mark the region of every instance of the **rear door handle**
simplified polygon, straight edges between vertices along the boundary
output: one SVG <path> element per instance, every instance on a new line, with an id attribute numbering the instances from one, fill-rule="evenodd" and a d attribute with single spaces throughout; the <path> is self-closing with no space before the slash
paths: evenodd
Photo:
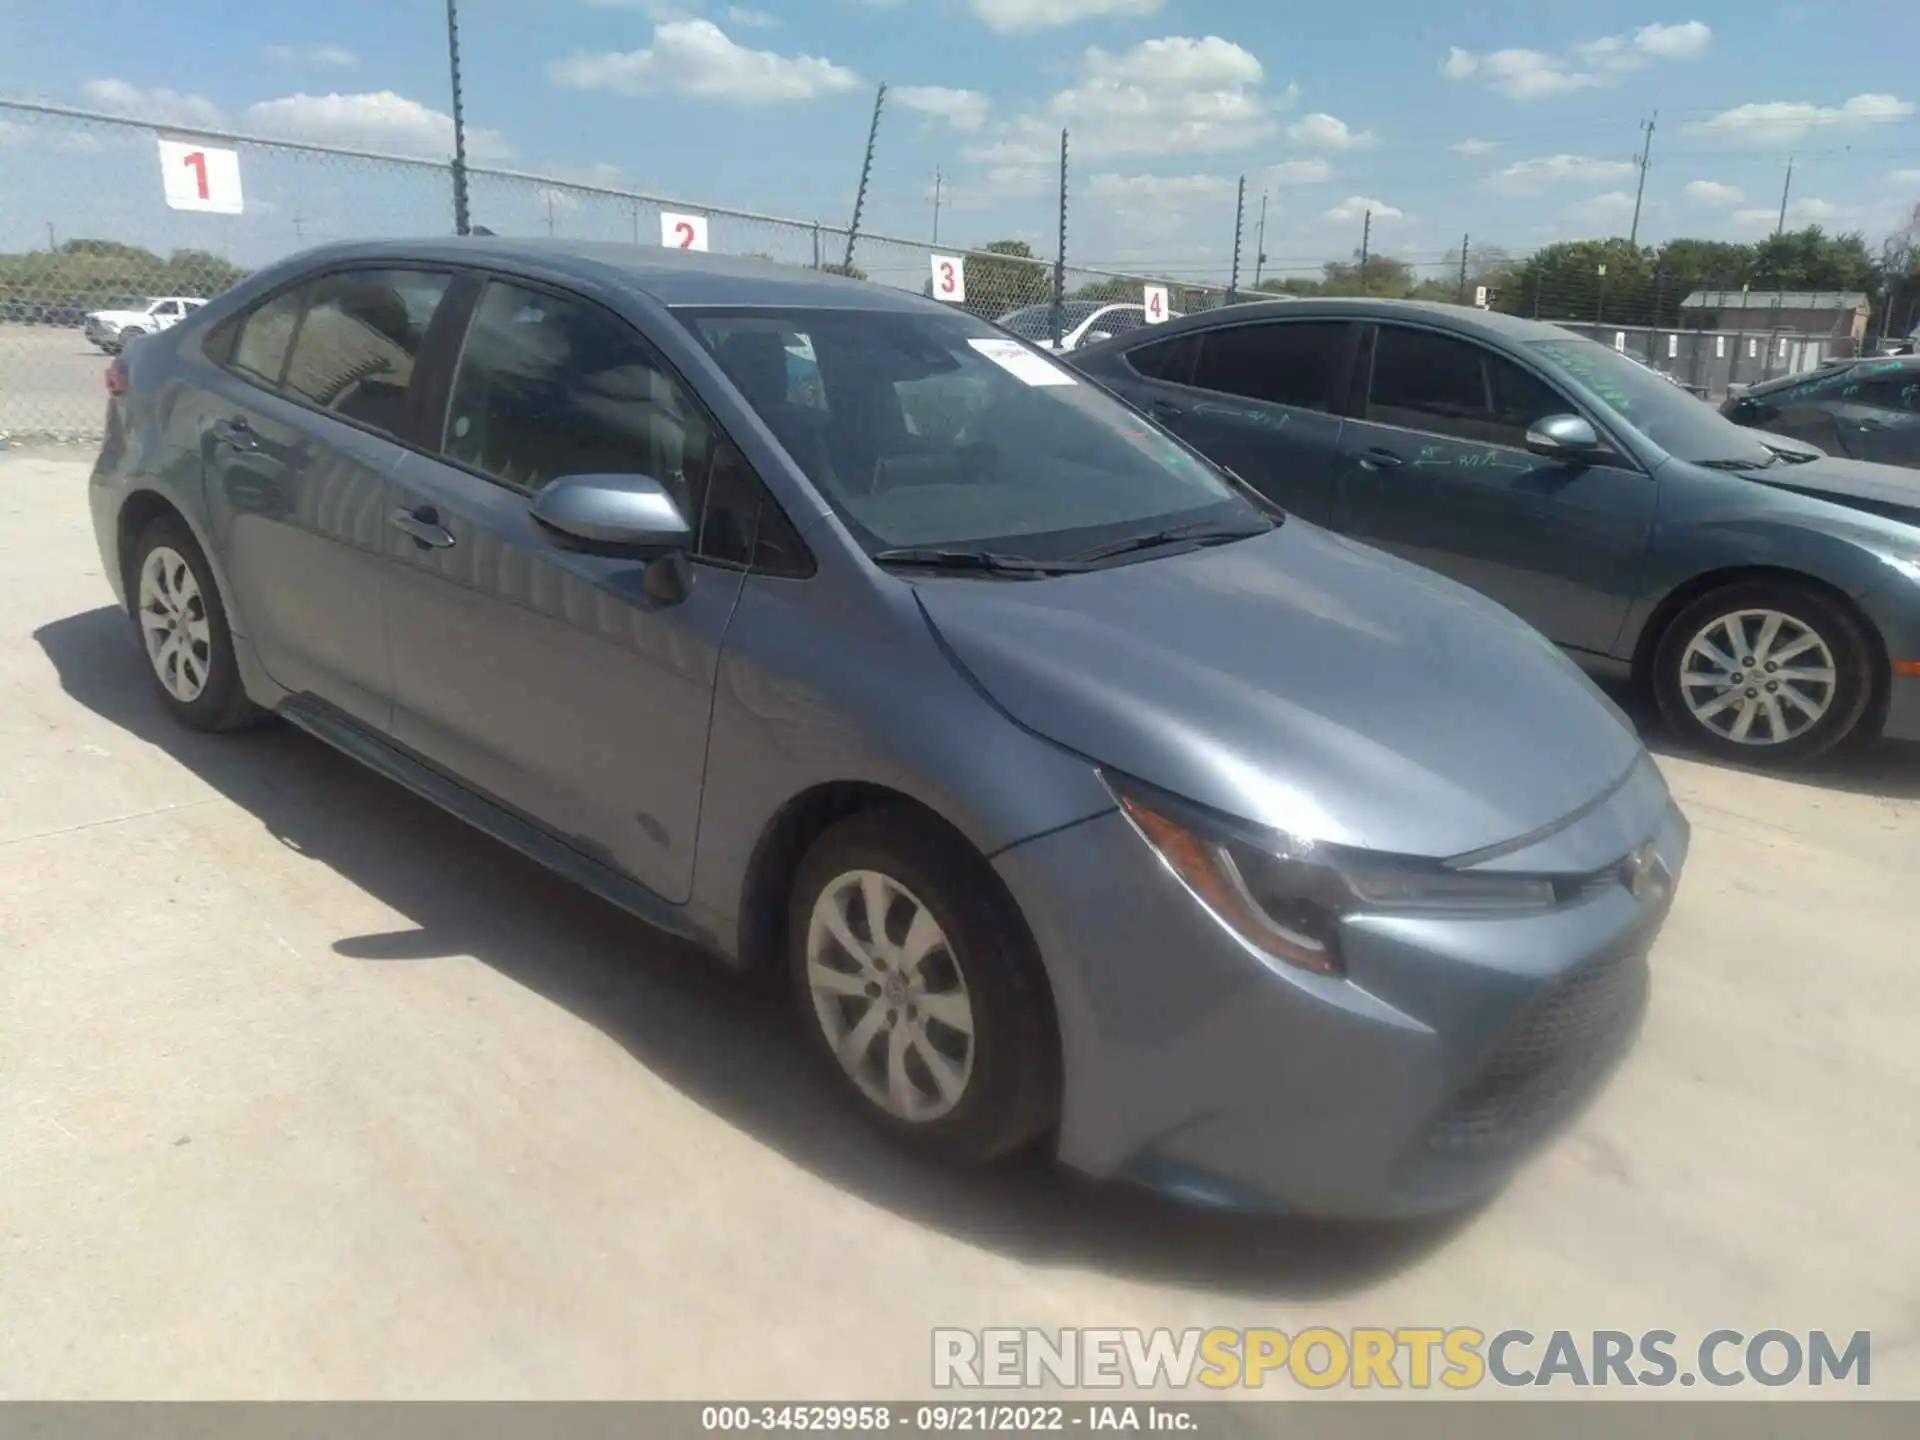
<path id="1" fill-rule="evenodd" d="M 244 416 L 237 416 L 230 419 L 213 421 L 208 428 L 216 441 L 237 450 L 253 450 L 258 448 L 258 440 L 250 424 Z"/>
<path id="2" fill-rule="evenodd" d="M 1885 428 L 1885 423 L 1875 417 L 1864 417 L 1855 421 L 1856 427 L 1862 430 L 1879 430 Z"/>
<path id="3" fill-rule="evenodd" d="M 1359 458 L 1360 466 L 1369 469 L 1386 469 L 1398 467 L 1405 463 L 1404 458 L 1395 452 L 1382 447 L 1372 447 L 1363 452 Z"/>
<path id="4" fill-rule="evenodd" d="M 454 535 L 439 522 L 437 511 L 432 506 L 423 506 L 415 509 L 397 508 L 390 513 L 390 524 L 412 537 L 421 548 L 442 549 L 452 547 L 456 542 Z"/>

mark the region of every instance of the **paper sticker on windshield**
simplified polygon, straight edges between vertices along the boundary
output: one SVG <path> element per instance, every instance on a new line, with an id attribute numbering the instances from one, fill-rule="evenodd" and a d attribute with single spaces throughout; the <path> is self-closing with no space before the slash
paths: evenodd
<path id="1" fill-rule="evenodd" d="M 1074 377 L 1058 366 L 1029 350 L 1017 341 L 1011 340 L 973 338 L 969 340 L 970 346 L 1029 386 L 1069 386 L 1077 383 Z"/>

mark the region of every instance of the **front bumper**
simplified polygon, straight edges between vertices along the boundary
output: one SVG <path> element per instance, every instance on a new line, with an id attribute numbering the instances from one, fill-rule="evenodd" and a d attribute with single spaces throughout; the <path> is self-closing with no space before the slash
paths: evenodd
<path id="1" fill-rule="evenodd" d="M 1397 1217 L 1459 1207 L 1488 1192 L 1582 1109 L 1632 1042 L 1646 994 L 1647 954 L 1666 914 L 1667 900 L 1639 901 L 1620 884 L 1596 884 L 1587 898 L 1543 915 L 1493 919 L 1365 918 L 1344 927 L 1345 977 L 1317 976 L 1266 960 L 1232 936 L 1198 905 L 1117 812 L 1005 851 L 994 863 L 1024 909 L 1046 961 L 1060 1019 L 1065 1081 L 1058 1155 L 1065 1164 L 1095 1176 L 1131 1180 L 1200 1204 L 1353 1217 Z M 1607 857 L 1615 861 L 1651 835 L 1674 884 L 1688 852 L 1688 826 L 1647 761 L 1646 776 L 1533 850 L 1565 857 L 1635 832 Z M 1518 868 L 1526 853 L 1499 862 Z"/>

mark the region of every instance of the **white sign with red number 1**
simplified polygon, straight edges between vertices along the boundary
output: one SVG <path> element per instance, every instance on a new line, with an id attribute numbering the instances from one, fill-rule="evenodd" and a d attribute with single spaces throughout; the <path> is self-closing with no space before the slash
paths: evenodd
<path id="1" fill-rule="evenodd" d="M 931 255 L 932 298 L 951 303 L 962 303 L 966 300 L 963 257 L 936 255 Z"/>
<path id="2" fill-rule="evenodd" d="M 239 161 L 236 149 L 162 138 L 158 142 L 166 204 L 175 209 L 239 215 L 243 207 Z"/>
<path id="3" fill-rule="evenodd" d="M 708 220 L 703 216 L 661 212 L 661 242 L 663 247 L 704 252 L 708 250 Z"/>
<path id="4" fill-rule="evenodd" d="M 1144 302 L 1146 323 L 1154 324 L 1163 322 L 1169 318 L 1168 305 L 1168 292 L 1166 287 L 1149 285 L 1144 287 Z"/>

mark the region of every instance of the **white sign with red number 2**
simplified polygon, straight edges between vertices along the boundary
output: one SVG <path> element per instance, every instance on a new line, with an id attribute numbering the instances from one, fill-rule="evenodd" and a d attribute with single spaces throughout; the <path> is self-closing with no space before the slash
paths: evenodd
<path id="1" fill-rule="evenodd" d="M 1165 286 L 1147 285 L 1144 289 L 1144 305 L 1146 322 L 1150 324 L 1162 323 L 1169 318 L 1168 291 Z"/>
<path id="2" fill-rule="evenodd" d="M 962 303 L 966 300 L 964 269 L 964 262 L 962 257 L 935 254 L 931 256 L 932 298 L 951 303 Z"/>
<path id="3" fill-rule="evenodd" d="M 704 216 L 680 214 L 662 211 L 661 216 L 661 243 L 663 247 L 704 252 L 708 250 L 708 220 Z"/>
<path id="4" fill-rule="evenodd" d="M 175 209 L 240 215 L 243 207 L 238 153 L 231 148 L 160 138 L 158 144 L 166 204 Z"/>

